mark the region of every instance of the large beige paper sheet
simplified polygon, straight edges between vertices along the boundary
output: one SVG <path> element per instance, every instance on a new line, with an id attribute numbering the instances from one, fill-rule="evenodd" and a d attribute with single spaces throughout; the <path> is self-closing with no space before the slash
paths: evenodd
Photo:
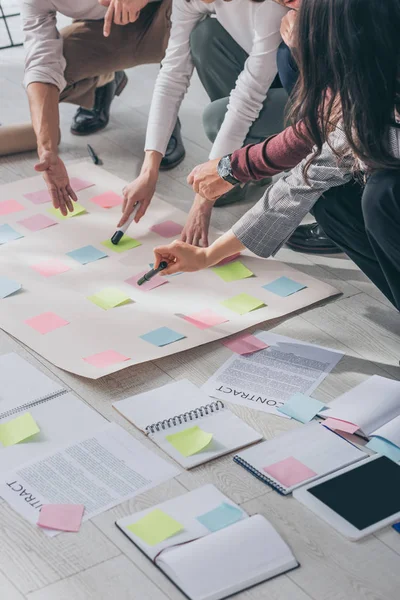
<path id="1" fill-rule="evenodd" d="M 120 254 L 108 250 L 100 243 L 110 238 L 119 219 L 120 207 L 104 209 L 89 201 L 93 197 L 110 190 L 120 194 L 126 182 L 87 162 L 70 165 L 70 175 L 92 181 L 97 185 L 78 192 L 79 203 L 87 209 L 87 214 L 60 221 L 58 225 L 36 232 L 23 228 L 18 221 L 36 214 L 47 214 L 51 204 L 34 204 L 22 195 L 45 188 L 41 175 L 0 187 L 0 200 L 15 199 L 26 207 L 26 211 L 0 216 L 0 225 L 7 223 L 26 237 L 0 246 L 0 274 L 21 283 L 23 290 L 0 301 L 0 327 L 59 367 L 76 374 L 94 379 L 130 366 L 179 352 L 225 337 L 254 325 L 286 315 L 337 294 L 334 288 L 273 259 L 263 260 L 246 253 L 240 259 L 256 276 L 233 282 L 225 282 L 211 270 L 170 277 L 168 283 L 149 291 L 142 291 L 124 282 L 147 268 L 153 260 L 153 247 L 169 242 L 150 230 L 150 226 L 166 220 L 172 220 L 183 225 L 187 215 L 155 196 L 146 215 L 138 225 L 132 224 L 127 234 L 141 241 L 142 245 Z M 105 311 L 86 298 L 108 287 L 118 288 L 132 298 L 133 302 Z M 245 291 L 269 305 L 241 316 L 222 306 L 221 302 Z M 54 312 L 70 324 L 43 335 L 26 325 L 25 321 L 45 312 Z M 164 325 L 186 336 L 181 340 L 163 347 L 156 347 L 138 337 Z M 184 320 L 180 315 L 190 315 L 204 309 L 211 309 L 230 320 L 219 325 L 203 330 Z M 283 299 L 265 290 L 262 286 L 284 275 L 308 287 Z M 65 253 L 90 244 L 107 253 L 108 257 L 84 266 L 69 257 Z M 86 363 L 82 358 L 111 349 L 130 359 L 103 369 Z M 60 259 L 71 267 L 69 271 L 45 278 L 30 267 L 48 259 Z M 211 235 L 212 240 L 218 235 L 214 230 Z"/>

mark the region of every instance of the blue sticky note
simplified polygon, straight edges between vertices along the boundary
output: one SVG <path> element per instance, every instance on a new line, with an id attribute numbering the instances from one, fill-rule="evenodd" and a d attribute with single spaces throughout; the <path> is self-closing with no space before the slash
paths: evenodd
<path id="1" fill-rule="evenodd" d="M 281 297 L 286 297 L 306 288 L 307 286 L 303 284 L 297 282 L 285 276 L 283 276 L 266 285 L 262 286 L 265 289 Z"/>
<path id="2" fill-rule="evenodd" d="M 367 448 L 376 452 L 396 462 L 400 462 L 400 448 L 386 440 L 382 438 L 374 436 L 366 445 L 366 449 Z"/>
<path id="3" fill-rule="evenodd" d="M 395 529 L 399 534 L 400 532 L 400 522 L 398 523 L 396 523 L 392 526 L 394 530 Z"/>
<path id="4" fill-rule="evenodd" d="M 67 255 L 79 262 L 83 265 L 102 259 L 108 256 L 107 254 L 91 245 L 89 245 L 67 253 Z"/>
<path id="5" fill-rule="evenodd" d="M 284 405 L 278 409 L 278 411 L 303 423 L 309 423 L 319 412 L 325 408 L 325 404 L 315 399 L 300 393 L 296 393 L 287 400 Z"/>
<path id="6" fill-rule="evenodd" d="M 242 519 L 243 513 L 240 509 L 224 502 L 216 508 L 202 515 L 197 517 L 197 520 L 211 532 L 215 532 L 228 526 L 229 526 Z"/>
<path id="7" fill-rule="evenodd" d="M 4 224 L 0 226 L 0 244 L 4 244 L 10 241 L 11 241 L 25 237 L 13 229 L 10 225 L 6 224 Z"/>
<path id="8" fill-rule="evenodd" d="M 6 277 L 0 276 L 0 298 L 3 299 L 7 297 L 21 289 L 21 284 L 17 282 Z"/>
<path id="9" fill-rule="evenodd" d="M 172 343 L 182 339 L 186 337 L 186 336 L 175 331 L 167 327 L 161 327 L 139 337 L 144 340 L 156 346 L 161 347 Z"/>

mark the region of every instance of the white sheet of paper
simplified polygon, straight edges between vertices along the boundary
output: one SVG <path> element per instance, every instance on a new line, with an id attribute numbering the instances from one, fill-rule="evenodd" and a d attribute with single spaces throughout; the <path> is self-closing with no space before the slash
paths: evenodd
<path id="1" fill-rule="evenodd" d="M 186 273 L 169 279 L 169 283 L 146 293 L 127 284 L 126 280 L 147 268 L 153 260 L 153 248 L 166 240 L 149 229 L 157 223 L 171 220 L 183 225 L 188 215 L 155 196 L 144 218 L 137 224 L 132 224 L 126 234 L 142 242 L 140 246 L 120 254 L 102 246 L 102 242 L 111 238 L 120 216 L 120 207 L 104 209 L 91 202 L 91 198 L 109 190 L 120 194 L 126 182 L 88 162 L 69 166 L 69 176 L 83 178 L 96 184 L 79 192 L 79 202 L 88 211 L 83 215 L 60 221 L 57 225 L 38 232 L 24 231 L 24 238 L 0 246 L 0 273 L 21 283 L 24 291 L 1 302 L 0 327 L 59 367 L 76 374 L 95 379 L 133 365 L 162 357 L 231 335 L 258 323 L 281 317 L 337 294 L 334 288 L 273 259 L 263 260 L 247 252 L 242 254 L 241 260 L 256 276 L 243 280 L 226 283 L 210 269 L 194 273 Z M 43 189 L 42 176 L 0 186 L 0 196 L 15 199 L 25 206 L 24 217 L 47 213 L 49 204 L 33 205 L 24 196 L 25 192 Z M 116 287 L 133 299 L 130 303 L 105 312 L 86 298 L 107 287 Z M 221 302 L 243 292 L 253 295 L 269 305 L 241 316 L 222 306 Z M 229 321 L 202 331 L 179 316 L 195 313 L 207 308 L 212 309 Z M 261 287 L 281 276 L 286 276 L 308 286 L 285 299 L 270 293 Z M 43 335 L 25 324 L 26 320 L 46 312 L 52 312 L 70 323 Z M 161 347 L 146 342 L 140 336 L 164 325 L 186 337 L 177 342 Z M 83 266 L 66 254 L 89 244 L 107 253 L 107 257 Z M 111 349 L 130 359 L 100 368 L 85 362 L 83 358 Z M 60 260 L 71 268 L 67 271 L 52 277 L 43 277 L 30 267 L 50 258 Z M 19 231 L 18 221 L 21 213 L 0 216 L 0 224 L 7 223 Z M 210 242 L 218 236 L 214 229 L 210 234 Z"/>
<path id="2" fill-rule="evenodd" d="M 344 355 L 340 352 L 268 332 L 256 332 L 256 336 L 270 347 L 250 355 L 234 355 L 201 387 L 208 395 L 226 401 L 286 417 L 276 409 L 284 405 L 285 401 L 298 392 L 309 395 L 316 389 Z"/>
<path id="3" fill-rule="evenodd" d="M 0 476 L 0 495 L 17 512 L 31 523 L 36 524 L 41 505 L 46 504 L 85 504 L 84 521 L 179 474 L 179 470 L 146 448 L 122 428 L 114 424 L 109 424 L 96 434 L 60 448 L 53 453 L 18 468 Z"/>

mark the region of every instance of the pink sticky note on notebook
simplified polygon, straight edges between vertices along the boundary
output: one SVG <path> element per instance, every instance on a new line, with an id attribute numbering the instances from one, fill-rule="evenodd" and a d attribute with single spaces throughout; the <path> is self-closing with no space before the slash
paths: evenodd
<path id="1" fill-rule="evenodd" d="M 5 200 L 0 202 L 0 215 L 5 215 L 25 210 L 25 207 L 14 199 L 9 199 L 11 200 Z"/>
<path id="2" fill-rule="evenodd" d="M 241 254 L 239 251 L 238 253 L 237 253 L 226 258 L 221 260 L 220 262 L 213 266 L 222 266 L 231 262 L 237 259 Z"/>
<path id="3" fill-rule="evenodd" d="M 289 457 L 274 464 L 264 467 L 263 470 L 269 475 L 270 475 L 283 485 L 288 488 L 300 483 L 317 475 L 317 474 L 294 457 Z"/>
<path id="4" fill-rule="evenodd" d="M 323 425 L 334 431 L 336 430 L 348 433 L 353 434 L 359 429 L 358 425 L 348 422 L 332 418 L 328 418 L 323 421 Z"/>
<path id="5" fill-rule="evenodd" d="M 78 504 L 44 504 L 41 509 L 37 523 L 40 527 L 48 529 L 70 532 L 78 532 L 80 528 L 84 511 L 84 505 Z"/>
<path id="6" fill-rule="evenodd" d="M 167 220 L 167 221 L 157 224 L 151 227 L 150 230 L 165 238 L 175 237 L 179 235 L 183 231 L 183 226 L 171 220 Z"/>
<path id="7" fill-rule="evenodd" d="M 148 291 L 167 283 L 169 282 L 166 278 L 159 275 L 156 275 L 148 281 L 139 286 L 136 282 L 148 271 L 143 271 L 134 276 L 133 276 L 124 281 L 141 291 Z"/>
<path id="8" fill-rule="evenodd" d="M 242 334 L 232 339 L 226 340 L 221 340 L 221 343 L 226 346 L 234 352 L 241 355 L 249 354 L 266 348 L 269 346 L 263 342 L 256 337 L 250 334 Z"/>
<path id="9" fill-rule="evenodd" d="M 210 309 L 205 309 L 187 316 L 183 316 L 184 319 L 198 328 L 202 330 L 224 323 L 229 320 Z"/>
<path id="10" fill-rule="evenodd" d="M 69 322 L 55 314 L 51 312 L 47 312 L 32 318 L 25 321 L 25 325 L 26 324 L 37 331 L 42 334 L 46 334 L 56 329 L 60 328 L 69 324 Z"/>
<path id="11" fill-rule="evenodd" d="M 70 185 L 74 191 L 76 193 L 86 188 L 94 186 L 94 183 L 76 177 L 72 177 L 71 179 L 70 177 Z"/>
<path id="12" fill-rule="evenodd" d="M 45 190 L 40 190 L 35 192 L 31 192 L 23 195 L 26 198 L 35 204 L 41 204 L 49 202 L 51 202 L 51 197 L 47 189 L 43 189 Z"/>
<path id="13" fill-rule="evenodd" d="M 35 265 L 31 267 L 33 269 L 43 276 L 48 277 L 56 275 L 70 270 L 70 267 L 59 260 L 55 259 L 49 259 L 51 260 L 44 261 Z"/>
<path id="14" fill-rule="evenodd" d="M 19 223 L 28 229 L 35 232 L 54 225 L 57 225 L 58 223 L 49 217 L 45 215 L 37 214 L 20 221 Z"/>
<path id="15" fill-rule="evenodd" d="M 129 358 L 113 350 L 109 350 L 93 355 L 82 359 L 87 363 L 99 368 L 103 368 L 122 362 L 129 360 Z"/>
<path id="16" fill-rule="evenodd" d="M 111 191 L 99 195 L 92 198 L 91 201 L 101 207 L 106 209 L 121 205 L 122 205 L 124 199 L 117 194 Z"/>

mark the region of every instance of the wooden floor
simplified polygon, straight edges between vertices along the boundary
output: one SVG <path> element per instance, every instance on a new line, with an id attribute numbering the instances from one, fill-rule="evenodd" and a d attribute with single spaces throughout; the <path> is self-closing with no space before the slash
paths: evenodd
<path id="1" fill-rule="evenodd" d="M 5 600 L 176 600 L 184 597 L 114 526 L 116 519 L 210 482 L 249 512 L 264 514 L 289 543 L 301 564 L 301 568 L 236 596 L 241 600 L 397 600 L 400 596 L 400 536 L 391 527 L 356 544 L 345 540 L 292 499 L 279 496 L 236 465 L 228 456 L 178 477 L 85 523 L 78 534 L 62 534 L 54 539 L 48 539 L 12 511 L 7 504 L 0 500 L 0 599 Z M 283 248 L 277 257 L 301 270 L 336 286 L 343 294 L 338 299 L 288 319 L 273 327 L 274 332 L 345 351 L 345 356 L 334 371 L 314 393 L 317 398 L 328 401 L 374 374 L 400 379 L 400 315 L 344 255 L 329 257 L 309 257 Z M 138 439 L 145 438 L 112 409 L 112 401 L 186 377 L 199 386 L 230 356 L 229 350 L 217 342 L 129 369 L 93 382 L 61 371 L 0 330 L 0 353 L 14 351 L 51 376 L 59 379 L 82 399 L 108 418 L 119 423 Z M 106 169 L 128 180 L 133 178 L 140 168 L 148 107 L 158 66 L 146 66 L 130 71 L 128 88 L 114 103 L 110 126 L 101 134 L 92 136 L 90 141 L 103 160 Z M 160 177 L 158 189 L 163 198 L 187 211 L 194 196 L 185 183 L 186 175 L 195 164 L 206 160 L 209 145 L 202 130 L 201 114 L 207 100 L 199 83 L 195 80 L 180 112 L 188 157 L 180 167 Z M 27 103 L 21 84 L 23 66 L 21 49 L 0 52 L 0 121 L 5 124 L 28 121 Z M 268 438 L 297 425 L 292 422 L 241 407 L 232 408 Z M 63 105 L 61 157 L 66 161 L 86 158 L 86 139 L 73 138 L 67 130 L 75 107 Z M 0 184 L 32 175 L 35 156 L 31 153 L 2 159 L 0 163 Z M 214 210 L 213 225 L 227 229 L 247 208 L 244 204 Z"/>

